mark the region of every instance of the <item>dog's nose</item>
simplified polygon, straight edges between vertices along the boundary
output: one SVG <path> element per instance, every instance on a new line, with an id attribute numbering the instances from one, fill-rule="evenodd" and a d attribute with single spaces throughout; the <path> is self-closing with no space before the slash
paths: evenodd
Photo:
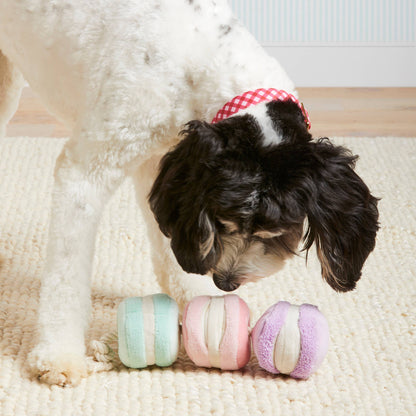
<path id="1" fill-rule="evenodd" d="M 229 292 L 236 290 L 240 285 L 241 284 L 230 279 L 227 279 L 218 275 L 214 273 L 213 276 L 213 280 L 216 286 L 220 289 L 224 291 Z"/>

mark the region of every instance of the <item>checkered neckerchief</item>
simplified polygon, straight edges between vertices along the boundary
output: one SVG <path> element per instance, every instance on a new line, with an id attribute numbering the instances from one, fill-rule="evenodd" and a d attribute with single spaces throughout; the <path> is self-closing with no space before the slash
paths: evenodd
<path id="1" fill-rule="evenodd" d="M 239 96 L 234 97 L 231 101 L 227 102 L 218 112 L 212 121 L 212 125 L 231 116 L 242 110 L 247 108 L 252 105 L 258 104 L 265 101 L 275 101 L 273 100 L 284 101 L 290 100 L 297 104 L 303 113 L 306 124 L 309 130 L 311 126 L 310 118 L 302 103 L 299 102 L 295 96 L 283 90 L 277 90 L 273 88 L 267 89 L 262 88 L 254 91 L 249 91 Z"/>

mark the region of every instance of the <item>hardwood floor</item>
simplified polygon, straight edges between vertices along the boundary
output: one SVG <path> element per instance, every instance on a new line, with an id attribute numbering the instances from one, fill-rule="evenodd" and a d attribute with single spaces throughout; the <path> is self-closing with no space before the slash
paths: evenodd
<path id="1" fill-rule="evenodd" d="M 299 94 L 310 114 L 312 125 L 312 133 L 316 136 L 397 136 L 416 137 L 416 88 L 299 88 Z"/>
<path id="2" fill-rule="evenodd" d="M 397 136 L 416 137 L 416 88 L 299 88 L 299 95 L 310 115 L 312 126 L 312 133 L 315 137 L 324 136 Z M 24 88 L 18 110 L 8 126 L 7 136 L 62 137 L 67 137 L 69 133 L 65 126 L 47 112 L 41 102 L 35 95 L 30 88 Z"/>

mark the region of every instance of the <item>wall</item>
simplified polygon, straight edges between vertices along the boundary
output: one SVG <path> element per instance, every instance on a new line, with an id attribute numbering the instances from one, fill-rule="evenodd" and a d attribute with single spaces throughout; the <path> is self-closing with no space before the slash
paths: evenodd
<path id="1" fill-rule="evenodd" d="M 416 0 L 229 0 L 236 14 L 266 49 L 271 54 L 281 61 L 298 86 L 416 86 Z"/>

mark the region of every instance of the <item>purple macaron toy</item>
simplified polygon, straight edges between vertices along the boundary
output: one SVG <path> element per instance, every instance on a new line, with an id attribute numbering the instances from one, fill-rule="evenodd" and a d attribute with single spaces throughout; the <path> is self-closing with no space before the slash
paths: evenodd
<path id="1" fill-rule="evenodd" d="M 280 373 L 289 375 L 295 378 L 306 379 L 317 369 L 322 362 L 327 352 L 329 343 L 329 331 L 326 319 L 316 306 L 305 304 L 298 306 L 282 301 L 270 307 L 262 316 L 256 324 L 251 333 L 253 348 L 260 366 L 270 372 L 276 374 Z"/>

